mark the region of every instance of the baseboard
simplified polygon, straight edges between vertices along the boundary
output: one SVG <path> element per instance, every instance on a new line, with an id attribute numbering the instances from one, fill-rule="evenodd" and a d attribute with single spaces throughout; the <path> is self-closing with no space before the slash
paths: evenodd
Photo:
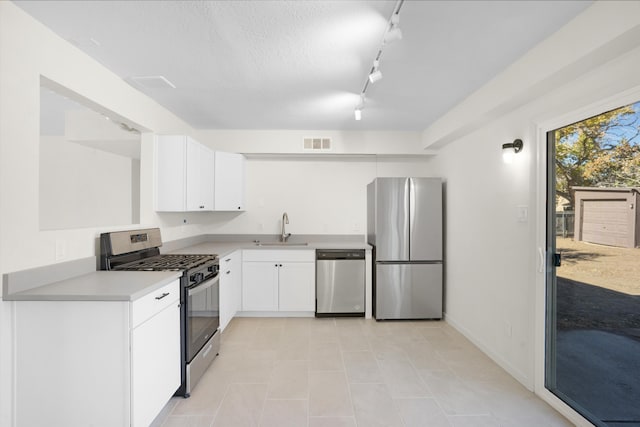
<path id="1" fill-rule="evenodd" d="M 277 311 L 243 311 L 236 313 L 236 317 L 269 317 L 273 318 L 282 317 L 315 317 L 315 312 L 297 311 L 293 312 Z"/>
<path id="2" fill-rule="evenodd" d="M 533 392 L 534 390 L 534 381 L 532 377 L 528 376 L 518 369 L 513 366 L 488 346 L 478 339 L 467 329 L 462 326 L 460 322 L 450 315 L 446 313 L 444 315 L 444 320 L 471 342 L 490 358 L 503 369 L 529 390 Z"/>

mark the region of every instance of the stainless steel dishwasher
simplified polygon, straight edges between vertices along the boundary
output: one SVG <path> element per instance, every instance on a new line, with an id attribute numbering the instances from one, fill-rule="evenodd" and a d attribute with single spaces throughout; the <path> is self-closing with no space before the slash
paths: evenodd
<path id="1" fill-rule="evenodd" d="M 365 308 L 365 250 L 317 250 L 316 273 L 316 317 L 353 316 L 364 316 Z"/>

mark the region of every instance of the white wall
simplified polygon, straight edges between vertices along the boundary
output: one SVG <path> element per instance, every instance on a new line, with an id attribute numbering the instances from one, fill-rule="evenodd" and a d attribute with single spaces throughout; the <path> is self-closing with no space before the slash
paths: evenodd
<path id="1" fill-rule="evenodd" d="M 132 178 L 133 168 L 132 159 L 81 145 L 68 140 L 63 136 L 41 136 L 39 156 L 39 226 L 41 230 L 49 230 L 82 228 L 113 224 L 130 224 L 132 220 Z"/>
<path id="2" fill-rule="evenodd" d="M 243 233 L 262 234 L 279 234 L 283 212 L 287 212 L 290 220 L 287 231 L 296 234 L 359 234 L 366 235 L 366 185 L 378 176 L 430 176 L 428 160 L 378 160 L 372 159 L 326 160 L 297 158 L 288 160 L 276 159 L 249 159 L 246 164 L 246 213 L 217 213 L 213 215 L 203 215 L 203 231 L 208 233 L 231 234 Z"/>
<path id="3" fill-rule="evenodd" d="M 150 99 L 134 89 L 117 76 L 33 19 L 10 2 L 0 2 L 0 162 L 0 191 L 2 238 L 0 242 L 0 271 L 5 272 L 54 263 L 55 259 L 55 241 L 65 241 L 67 248 L 67 260 L 94 255 L 93 239 L 102 230 L 93 228 L 45 232 L 39 230 L 38 188 L 39 176 L 39 99 L 41 75 L 79 94 L 104 109 L 129 119 L 144 129 L 160 132 L 191 132 L 190 127 Z M 142 173 L 149 176 L 153 158 L 148 155 L 141 160 Z M 148 213 L 151 208 L 150 204 L 143 207 L 147 220 L 154 220 Z M 151 185 L 147 178 L 143 185 Z"/>
<path id="4" fill-rule="evenodd" d="M 467 124 L 474 113 L 483 114 L 483 106 L 507 95 L 500 89 L 496 92 L 484 88 L 440 120 L 437 132 L 452 138 L 441 150 L 432 163 L 433 170 L 446 178 L 446 318 L 526 386 L 534 389 L 536 354 L 540 355 L 543 305 L 536 305 L 544 287 L 543 274 L 538 272 L 538 245 L 544 243 L 544 189 L 545 157 L 539 158 L 545 134 L 547 123 L 555 122 L 558 127 L 612 108 L 611 99 L 636 88 L 640 100 L 640 37 L 613 56 L 602 51 L 594 57 L 590 47 L 611 45 L 620 49 L 620 39 L 640 30 L 640 2 L 599 2 L 545 42 L 546 50 L 534 49 L 531 54 L 544 63 L 545 51 L 549 58 L 556 58 L 558 51 L 581 51 L 591 59 L 584 62 L 582 71 L 567 81 L 563 78 L 552 79 L 557 83 L 548 90 L 530 94 L 527 100 L 519 99 L 515 108 L 472 128 L 467 127 L 457 134 L 454 123 Z M 502 164 L 501 144 L 522 138 L 526 147 L 511 165 Z M 517 206 L 529 206 L 529 220 L 525 223 L 516 222 Z M 515 65 L 521 72 L 520 78 L 525 86 L 537 77 L 535 67 L 529 73 Z M 493 87 L 501 88 L 501 75 L 492 82 Z M 450 124 L 449 131 L 440 133 L 443 124 Z M 521 60 L 529 64 L 531 60 L 528 54 Z M 607 60 L 590 61 L 599 55 Z M 426 137 L 433 137 L 435 133 L 425 132 Z M 440 145 L 442 139 L 429 140 Z M 584 109 L 584 116 L 576 112 Z"/>
<path id="5" fill-rule="evenodd" d="M 54 34 L 10 2 L 0 0 L 0 273 L 55 263 L 56 241 L 62 241 L 66 247 L 66 260 L 87 257 L 95 254 L 94 239 L 102 229 L 93 228 L 52 231 L 39 231 L 39 145 L 40 79 L 42 75 L 92 101 L 105 110 L 126 118 L 144 129 L 167 133 L 192 131 L 186 124 L 67 42 Z M 12 422 L 13 371 L 12 302 L 0 302 L 0 426 L 9 426 Z M 151 186 L 152 155 L 149 151 L 150 140 L 147 136 L 143 141 L 145 156 L 141 162 L 143 194 L 149 194 Z M 150 213 L 152 203 L 146 197 L 141 215 L 149 222 L 155 218 Z"/>
<path id="6" fill-rule="evenodd" d="M 195 138 L 217 150 L 247 153 L 303 153 L 303 138 L 330 138 L 332 146 L 328 154 L 347 154 L 416 155 L 433 154 L 433 152 L 425 151 L 422 147 L 422 133 L 413 131 L 349 131 L 315 130 L 259 130 L 255 131 L 247 130 L 200 130 L 195 133 Z"/>

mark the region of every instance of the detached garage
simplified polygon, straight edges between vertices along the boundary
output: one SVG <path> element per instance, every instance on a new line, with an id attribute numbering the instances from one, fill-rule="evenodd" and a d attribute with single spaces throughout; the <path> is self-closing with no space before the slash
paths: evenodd
<path id="1" fill-rule="evenodd" d="M 575 236 L 576 240 L 612 246 L 633 248 L 639 246 L 640 240 L 640 229 L 637 205 L 639 198 L 639 188 L 606 188 L 584 187 L 573 187 L 575 194 L 575 211 L 576 225 Z"/>

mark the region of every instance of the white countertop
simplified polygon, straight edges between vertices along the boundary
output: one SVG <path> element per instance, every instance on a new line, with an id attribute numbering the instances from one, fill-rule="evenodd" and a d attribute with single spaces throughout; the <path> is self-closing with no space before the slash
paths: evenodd
<path id="1" fill-rule="evenodd" d="M 183 273 L 174 271 L 168 272 L 126 271 L 97 271 L 90 273 L 4 296 L 3 300 L 26 301 L 133 301 L 156 290 L 180 277 Z"/>
<path id="2" fill-rule="evenodd" d="M 186 247 L 170 253 L 185 254 L 216 254 L 221 258 L 239 249 L 272 250 L 305 250 L 328 249 L 371 249 L 371 246 L 366 243 L 361 241 L 345 242 L 314 242 L 310 241 L 307 245 L 258 245 L 252 242 L 208 242 Z"/>
<path id="3" fill-rule="evenodd" d="M 53 265 L 17 273 L 9 274 L 9 280 L 20 282 L 21 286 L 13 287 L 14 291 L 8 292 L 9 287 L 5 285 L 3 300 L 10 301 L 133 301 L 167 284 L 181 276 L 182 272 L 116 271 L 90 271 L 95 263 L 94 257 L 83 260 L 70 262 L 71 266 Z M 328 249 L 371 249 L 371 246 L 361 240 L 317 241 L 310 239 L 307 245 L 268 245 L 262 246 L 250 241 L 224 242 L 206 242 L 184 247 L 167 253 L 198 254 L 217 254 L 221 258 L 239 249 L 268 250 L 305 250 Z M 51 279 L 53 283 L 46 283 Z"/>

